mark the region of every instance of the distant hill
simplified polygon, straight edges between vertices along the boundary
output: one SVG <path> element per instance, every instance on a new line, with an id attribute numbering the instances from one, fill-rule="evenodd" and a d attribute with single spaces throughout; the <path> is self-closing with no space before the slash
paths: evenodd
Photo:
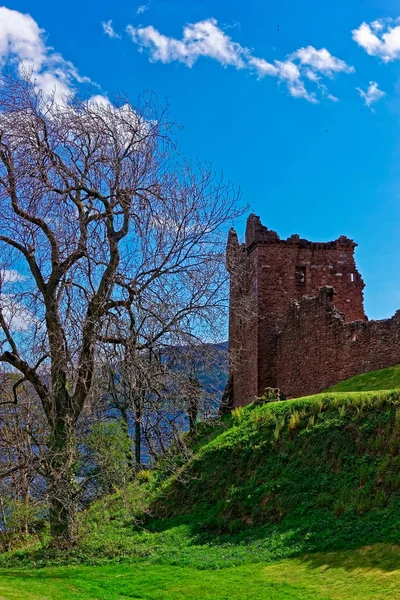
<path id="1" fill-rule="evenodd" d="M 223 395 L 228 377 L 228 341 L 211 344 L 200 344 L 197 346 L 192 346 L 188 348 L 184 346 L 174 346 L 165 351 L 163 355 L 163 362 L 167 363 L 172 371 L 180 375 L 191 372 L 195 375 L 201 387 L 203 396 L 203 402 L 207 407 L 206 416 L 216 415 Z"/>

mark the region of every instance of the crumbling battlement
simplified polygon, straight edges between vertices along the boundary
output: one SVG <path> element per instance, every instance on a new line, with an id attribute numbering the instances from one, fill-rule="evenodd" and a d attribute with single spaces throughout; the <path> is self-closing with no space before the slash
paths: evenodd
<path id="1" fill-rule="evenodd" d="M 336 240 L 329 242 L 312 242 L 302 238 L 298 235 L 294 234 L 285 240 L 281 240 L 277 232 L 270 230 L 262 224 L 259 217 L 252 213 L 248 218 L 246 228 L 245 244 L 241 245 L 250 253 L 258 244 L 277 243 L 288 245 L 292 244 L 304 248 L 315 250 L 339 249 L 341 247 L 347 247 L 353 249 L 358 245 L 346 236 L 341 236 Z M 231 236 L 238 236 L 233 228 L 229 231 Z"/>
<path id="2" fill-rule="evenodd" d="M 289 350 L 287 345 L 279 344 L 280 337 L 294 308 L 290 308 L 292 300 L 301 301 L 304 296 L 319 297 L 321 287 L 330 286 L 336 290 L 332 305 L 342 314 L 343 321 L 348 323 L 358 321 L 362 324 L 367 322 L 363 305 L 363 293 L 364 283 L 355 263 L 354 252 L 357 244 L 345 236 L 329 242 L 312 242 L 293 235 L 283 241 L 277 233 L 264 226 L 256 215 L 251 214 L 247 221 L 245 243 L 240 244 L 234 228 L 229 233 L 227 247 L 227 268 L 230 274 L 230 316 L 229 329 L 231 405 L 236 406 L 249 403 L 267 387 L 280 387 L 284 393 L 292 393 L 286 384 L 286 378 L 291 382 L 290 371 Z M 316 387 L 312 381 L 304 393 L 312 393 Z M 367 330 L 372 332 L 375 326 L 371 325 Z M 342 376 L 338 373 L 337 382 Z"/>
<path id="3" fill-rule="evenodd" d="M 400 310 L 390 319 L 375 321 L 364 321 L 346 322 L 344 316 L 334 307 L 335 293 L 332 287 L 322 287 L 317 297 L 304 298 L 299 302 L 293 302 L 289 310 L 285 325 L 278 338 L 277 361 L 278 385 L 290 396 L 299 396 L 317 393 L 335 383 L 361 373 L 380 369 L 400 363 Z"/>

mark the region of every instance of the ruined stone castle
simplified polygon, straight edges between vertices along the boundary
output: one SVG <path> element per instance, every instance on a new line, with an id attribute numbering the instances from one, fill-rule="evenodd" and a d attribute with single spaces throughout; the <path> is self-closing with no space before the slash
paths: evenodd
<path id="1" fill-rule="evenodd" d="M 318 393 L 334 383 L 363 372 L 380 369 L 400 363 L 400 310 L 390 319 L 370 322 L 364 313 L 363 300 L 364 281 L 357 269 L 354 257 L 355 242 L 343 236 L 332 242 L 314 243 L 294 235 L 283 241 L 277 233 L 262 225 L 258 216 L 251 214 L 247 221 L 245 244 L 240 244 L 234 228 L 229 231 L 227 247 L 227 267 L 230 274 L 230 313 L 229 336 L 230 372 L 229 387 L 230 405 L 234 407 L 247 404 L 263 393 L 266 387 L 277 387 L 289 397 Z"/>

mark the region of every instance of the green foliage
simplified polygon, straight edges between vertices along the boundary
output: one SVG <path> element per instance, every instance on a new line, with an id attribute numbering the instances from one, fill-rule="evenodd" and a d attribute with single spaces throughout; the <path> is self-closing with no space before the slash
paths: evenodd
<path id="1" fill-rule="evenodd" d="M 240 424 L 246 416 L 246 412 L 244 407 L 238 407 L 232 410 L 232 416 L 233 424 Z"/>
<path id="2" fill-rule="evenodd" d="M 136 475 L 136 478 L 139 483 L 148 483 L 152 480 L 154 475 L 153 471 L 152 471 L 148 469 L 144 469 L 139 471 L 138 471 Z"/>
<path id="3" fill-rule="evenodd" d="M 4 524 L 3 518 L 0 529 L 0 549 L 7 550 L 17 547 L 28 540 L 37 539 L 43 545 L 48 536 L 48 523 L 46 518 L 48 510 L 47 505 L 43 502 L 34 502 L 30 497 L 27 502 L 20 499 L 13 499 L 3 496 L 1 504 L 1 513 L 6 519 Z"/>
<path id="4" fill-rule="evenodd" d="M 131 454 L 130 442 L 128 434 L 124 425 L 121 421 L 116 420 L 109 422 L 99 422 L 94 424 L 85 439 L 85 443 L 90 459 L 90 469 L 96 480 L 100 492 L 109 492 L 125 485 L 131 476 L 131 466 L 129 462 Z"/>

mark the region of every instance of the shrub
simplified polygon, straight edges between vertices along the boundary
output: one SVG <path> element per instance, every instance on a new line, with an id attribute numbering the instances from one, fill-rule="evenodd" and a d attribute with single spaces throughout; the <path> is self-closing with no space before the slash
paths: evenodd
<path id="1" fill-rule="evenodd" d="M 144 483 L 148 483 L 153 479 L 154 473 L 149 469 L 143 469 L 139 471 L 138 471 L 136 475 L 136 478 L 138 482 L 142 484 Z"/>

